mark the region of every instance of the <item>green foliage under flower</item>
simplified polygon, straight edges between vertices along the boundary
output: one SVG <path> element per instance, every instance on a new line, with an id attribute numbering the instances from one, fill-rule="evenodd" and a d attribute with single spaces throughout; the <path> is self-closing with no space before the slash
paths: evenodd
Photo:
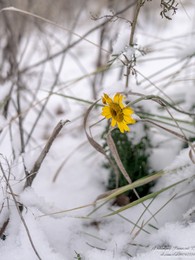
<path id="1" fill-rule="evenodd" d="M 151 175 L 151 169 L 149 165 L 148 158 L 149 157 L 148 150 L 150 146 L 150 142 L 147 136 L 142 137 L 139 143 L 133 144 L 130 139 L 128 133 L 122 133 L 117 129 L 112 130 L 112 137 L 115 144 L 122 163 L 130 177 L 133 182 L 145 176 Z M 116 174 L 110 164 L 106 162 L 103 165 L 103 167 L 109 170 L 109 176 L 107 185 L 107 189 L 110 190 L 115 189 L 118 184 L 118 188 L 128 184 L 122 173 L 118 169 L 120 173 L 118 183 L 117 182 Z M 147 195 L 153 183 L 149 183 L 136 189 L 140 197 Z M 113 158 L 110 152 L 106 140 L 107 130 L 102 134 L 102 138 L 104 141 L 103 145 L 104 149 L 108 151 L 108 155 L 112 160 Z M 133 191 L 129 191 L 127 195 L 130 199 L 130 201 L 137 199 Z M 117 169 L 119 167 L 116 165 Z"/>

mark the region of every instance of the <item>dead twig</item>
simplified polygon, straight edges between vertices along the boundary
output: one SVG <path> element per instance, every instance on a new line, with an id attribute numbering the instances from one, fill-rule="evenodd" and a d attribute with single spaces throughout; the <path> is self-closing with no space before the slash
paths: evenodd
<path id="1" fill-rule="evenodd" d="M 69 49 L 73 47 L 79 43 L 83 40 L 84 40 L 95 46 L 99 48 L 99 45 L 96 44 L 88 40 L 86 37 L 98 29 L 102 27 L 113 19 L 113 17 L 101 23 L 88 31 L 82 36 L 79 35 L 73 32 L 69 29 L 59 25 L 49 20 L 35 14 L 27 12 L 26 11 L 11 7 L 7 7 L 9 8 L 4 8 L 0 10 L 0 12 L 8 11 L 17 12 L 27 15 L 31 15 L 30 16 L 40 20 L 48 23 L 62 29 L 63 30 L 71 32 L 73 34 L 79 38 L 79 39 L 75 41 L 61 50 L 53 54 L 45 59 L 43 59 L 37 62 L 30 66 L 25 68 L 20 71 L 21 74 L 31 69 L 41 65 L 57 57 L 63 53 L 68 51 Z M 136 4 L 137 0 L 136 0 L 131 3 L 116 13 L 115 14 L 114 16 L 117 16 L 125 12 L 129 9 Z M 106 52 L 108 51 L 104 49 L 105 53 Z"/>
<path id="2" fill-rule="evenodd" d="M 1 228 L 0 226 L 0 237 L 2 240 L 4 236 L 5 239 L 5 237 L 4 233 L 9 222 L 9 218 L 7 218 L 7 219 L 3 224 Z"/>
<path id="3" fill-rule="evenodd" d="M 39 260 L 43 260 L 42 259 L 39 254 L 34 244 L 28 228 L 23 216 L 22 215 L 22 214 L 19 207 L 18 203 L 16 199 L 13 191 L 8 179 L 4 170 L 0 161 L 0 168 L 7 185 L 9 189 L 10 193 L 12 197 L 18 213 L 21 219 L 23 225 L 25 229 L 31 245 L 35 253 Z M 4 231 L 9 222 L 9 217 L 6 222 L 4 224 Z"/>
<path id="4" fill-rule="evenodd" d="M 36 161 L 35 161 L 34 165 L 29 173 L 29 175 L 27 177 L 25 187 L 31 186 L 32 183 L 43 162 L 53 143 L 59 133 L 62 129 L 64 125 L 68 122 L 70 121 L 68 120 L 64 120 L 66 121 L 61 120 L 54 129 L 51 135 L 42 151 Z"/>

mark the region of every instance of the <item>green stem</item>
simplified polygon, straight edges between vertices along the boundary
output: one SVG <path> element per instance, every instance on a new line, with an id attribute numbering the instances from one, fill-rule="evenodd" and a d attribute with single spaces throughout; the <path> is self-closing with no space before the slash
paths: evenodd
<path id="1" fill-rule="evenodd" d="M 167 120 L 171 121 L 173 120 L 169 117 L 163 116 L 156 114 L 154 114 L 146 112 L 141 112 L 134 110 L 136 114 L 138 114 L 140 117 L 147 118 L 147 116 L 156 117 L 158 118 Z M 190 125 L 193 125 L 194 127 L 195 123 L 194 121 L 190 122 L 186 120 L 182 120 L 177 118 L 175 118 L 176 121 L 182 123 Z"/>

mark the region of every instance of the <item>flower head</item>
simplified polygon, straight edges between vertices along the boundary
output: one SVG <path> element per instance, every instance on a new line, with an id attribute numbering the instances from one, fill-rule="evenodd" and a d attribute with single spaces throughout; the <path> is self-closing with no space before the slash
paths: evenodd
<path id="1" fill-rule="evenodd" d="M 124 106 L 123 101 L 124 96 L 122 94 L 118 93 L 116 94 L 112 100 L 107 94 L 104 94 L 102 98 L 102 102 L 105 106 L 102 108 L 102 112 L 101 115 L 108 119 L 111 119 L 111 126 L 113 127 L 117 124 L 118 127 L 121 132 L 123 133 L 126 131 L 130 131 L 129 127 L 126 125 L 131 124 L 135 124 L 136 120 L 130 116 L 134 113 L 134 112 L 132 108 Z"/>

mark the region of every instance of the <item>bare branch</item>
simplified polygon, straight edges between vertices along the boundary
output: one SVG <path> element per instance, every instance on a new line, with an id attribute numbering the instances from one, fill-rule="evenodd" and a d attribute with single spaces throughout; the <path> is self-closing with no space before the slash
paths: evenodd
<path id="1" fill-rule="evenodd" d="M 53 143 L 59 133 L 62 129 L 64 125 L 68 122 L 70 121 L 68 120 L 65 121 L 61 120 L 54 129 L 51 135 L 42 151 L 34 164 L 34 165 L 29 174 L 26 181 L 25 187 L 30 186 L 31 186 L 32 183 L 43 162 Z"/>
<path id="2" fill-rule="evenodd" d="M 0 168 L 1 170 L 8 187 L 10 191 L 10 193 L 12 197 L 17 210 L 22 222 L 25 229 L 31 245 L 35 253 L 39 260 L 42 260 L 39 254 L 36 249 L 30 234 L 29 230 L 20 210 L 18 203 L 16 199 L 13 191 L 8 179 L 4 170 L 1 163 L 0 164 Z M 4 225 L 6 225 L 5 227 L 5 229 L 7 225 L 5 221 Z M 9 219 L 6 221 L 9 222 Z"/>

